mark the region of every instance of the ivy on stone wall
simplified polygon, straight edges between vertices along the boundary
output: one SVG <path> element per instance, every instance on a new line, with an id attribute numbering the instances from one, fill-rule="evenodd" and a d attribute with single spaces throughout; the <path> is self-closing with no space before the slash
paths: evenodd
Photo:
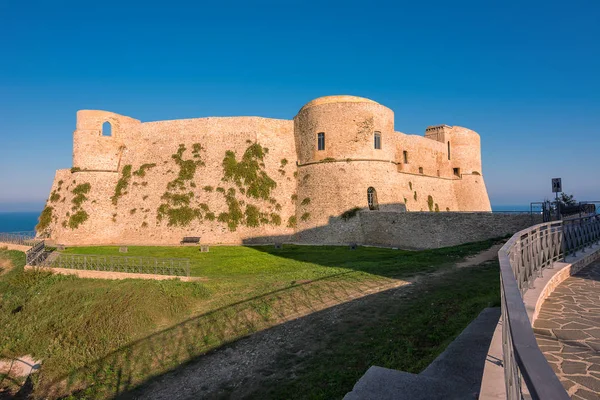
<path id="1" fill-rule="evenodd" d="M 223 180 L 227 182 L 232 182 L 238 187 L 245 187 L 247 197 L 267 200 L 270 196 L 271 191 L 277 186 L 276 182 L 268 176 L 264 169 L 264 156 L 268 153 L 268 149 L 263 147 L 257 143 L 253 143 L 247 148 L 242 157 L 241 161 L 237 161 L 235 153 L 230 150 L 226 151 L 225 157 L 222 163 L 224 174 Z"/>
<path id="2" fill-rule="evenodd" d="M 133 171 L 133 175 L 141 177 L 144 177 L 146 173 L 146 171 L 156 166 L 156 163 L 148 163 L 146 164 L 142 164 L 139 168 L 139 169 L 134 172 Z"/>
<path id="3" fill-rule="evenodd" d="M 116 206 L 120 197 L 128 193 L 125 191 L 128 187 L 131 176 L 132 166 L 130 165 L 125 165 L 122 170 L 121 178 L 119 179 L 115 188 L 115 193 L 111 198 L 112 204 Z"/>
<path id="4" fill-rule="evenodd" d="M 81 209 L 75 213 L 71 215 L 69 219 L 68 226 L 72 229 L 76 229 L 83 223 L 87 220 L 89 216 L 87 212 L 85 210 Z"/>
<path id="5" fill-rule="evenodd" d="M 157 222 L 167 219 L 168 226 L 188 226 L 195 218 L 202 219 L 202 214 L 201 208 L 193 207 L 191 203 L 195 196 L 193 191 L 187 191 L 186 184 L 189 183 L 192 188 L 196 186 L 193 181 L 197 168 L 205 165 L 199 152 L 205 149 L 198 143 L 192 144 L 192 159 L 184 159 L 184 155 L 187 149 L 184 144 L 180 144 L 177 151 L 172 157 L 179 168 L 178 177 L 167 184 L 167 191 L 160 198 L 165 201 L 157 208 Z M 204 211 L 208 211 L 207 205 Z"/>
<path id="6" fill-rule="evenodd" d="M 230 150 L 226 151 L 222 164 L 223 168 L 223 182 L 233 183 L 241 195 L 258 200 L 267 200 L 278 212 L 282 208 L 275 198 L 271 197 L 272 190 L 277 186 L 276 182 L 266 174 L 264 160 L 268 150 L 257 143 L 249 141 L 249 145 L 238 162 L 235 152 Z M 229 211 L 219 214 L 217 221 L 226 223 L 230 231 L 235 231 L 240 224 L 250 227 L 256 227 L 267 224 L 281 225 L 281 217 L 275 213 L 262 212 L 259 205 L 251 204 L 246 205 L 244 201 L 236 199 L 236 189 L 230 187 L 226 193 L 224 188 L 218 187 L 216 192 L 221 192 L 224 196 Z M 287 159 L 282 159 L 280 165 L 280 173 L 287 164 Z M 244 212 L 241 210 L 245 206 Z"/>

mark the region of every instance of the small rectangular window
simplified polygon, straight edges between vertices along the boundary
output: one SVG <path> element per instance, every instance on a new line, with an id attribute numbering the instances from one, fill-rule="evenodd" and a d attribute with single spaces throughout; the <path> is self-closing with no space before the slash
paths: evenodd
<path id="1" fill-rule="evenodd" d="M 453 171 L 454 175 L 460 177 L 460 168 L 453 168 Z"/>
<path id="2" fill-rule="evenodd" d="M 325 135 L 322 131 L 321 133 L 318 133 L 318 150 L 325 150 Z"/>
<path id="3" fill-rule="evenodd" d="M 407 151 L 403 151 L 403 160 L 405 164 L 408 164 L 408 153 Z"/>
<path id="4" fill-rule="evenodd" d="M 375 132 L 374 135 L 374 148 L 377 149 L 381 149 L 381 133 L 379 132 Z"/>
<path id="5" fill-rule="evenodd" d="M 421 174 L 425 173 L 423 171 L 423 167 L 419 167 L 419 173 Z"/>

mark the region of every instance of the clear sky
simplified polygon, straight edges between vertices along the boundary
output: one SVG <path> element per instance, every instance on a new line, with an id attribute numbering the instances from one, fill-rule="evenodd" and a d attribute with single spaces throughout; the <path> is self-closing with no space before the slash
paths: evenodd
<path id="1" fill-rule="evenodd" d="M 324 95 L 347 94 L 368 97 L 394 110 L 396 131 L 422 135 L 427 125 L 442 124 L 466 126 L 481 134 L 483 171 L 492 204 L 525 204 L 552 196 L 550 178 L 563 177 L 563 189 L 580 200 L 600 200 L 600 2 L 595 1 L 358 1 L 188 1 L 64 1 L 0 0 L 0 210 L 42 210 L 56 169 L 70 168 L 77 109 L 104 109 L 145 121 L 212 116 L 252 115 L 291 119 L 307 101 Z"/>

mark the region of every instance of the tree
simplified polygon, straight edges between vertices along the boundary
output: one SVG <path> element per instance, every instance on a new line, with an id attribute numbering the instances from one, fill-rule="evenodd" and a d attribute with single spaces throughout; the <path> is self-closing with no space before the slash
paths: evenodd
<path id="1" fill-rule="evenodd" d="M 573 195 L 569 195 L 563 192 L 558 196 L 557 201 L 561 208 L 569 206 L 577 205 L 578 202 L 575 199 Z"/>

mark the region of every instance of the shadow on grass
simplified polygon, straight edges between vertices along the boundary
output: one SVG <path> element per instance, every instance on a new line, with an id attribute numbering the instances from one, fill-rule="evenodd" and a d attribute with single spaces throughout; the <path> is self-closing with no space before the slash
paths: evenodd
<path id="1" fill-rule="evenodd" d="M 131 389 L 153 376 L 164 373 L 209 351 L 230 342 L 255 332 L 339 303 L 379 290 L 386 286 L 398 285 L 397 281 L 384 278 L 376 280 L 364 281 L 358 272 L 349 271 L 295 285 L 231 304 L 184 321 L 174 326 L 136 341 L 113 352 L 104 357 L 65 376 L 55 377 L 45 376 L 42 371 L 36 389 L 36 393 L 52 397 L 59 397 L 74 393 L 76 397 L 109 398 Z"/>

